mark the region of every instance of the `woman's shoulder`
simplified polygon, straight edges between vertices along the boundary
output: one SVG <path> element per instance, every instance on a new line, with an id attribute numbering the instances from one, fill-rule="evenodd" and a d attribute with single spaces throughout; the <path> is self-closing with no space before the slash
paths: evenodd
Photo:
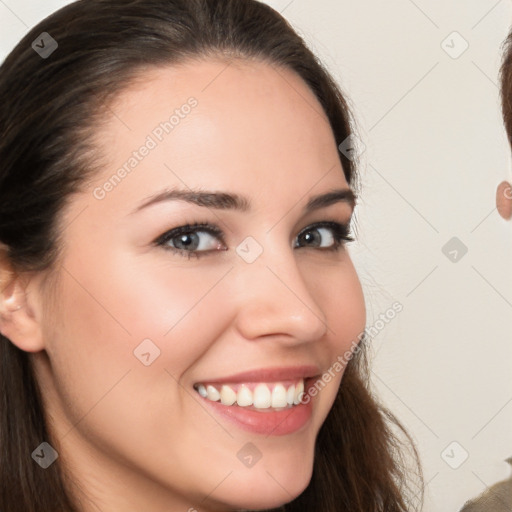
<path id="1" fill-rule="evenodd" d="M 512 476 L 507 479 L 499 482 L 486 489 L 480 496 L 467 502 L 459 512 L 508 512 L 512 511 Z M 512 456 L 505 460 L 512 466 Z"/>

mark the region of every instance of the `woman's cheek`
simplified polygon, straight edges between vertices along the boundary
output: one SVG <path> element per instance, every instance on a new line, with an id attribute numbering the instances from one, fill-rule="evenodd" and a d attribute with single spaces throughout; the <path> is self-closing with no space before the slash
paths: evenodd
<path id="1" fill-rule="evenodd" d="M 180 371 L 197 359 L 220 334 L 220 330 L 223 323 L 223 315 L 227 317 L 226 303 L 223 299 L 226 288 L 215 285 L 226 271 L 218 268 L 201 268 L 185 263 L 180 266 L 176 265 L 175 260 L 167 265 L 160 263 L 151 267 L 144 266 L 137 272 L 132 268 L 128 274 L 134 278 L 125 279 L 126 273 L 122 272 L 112 277 L 110 292 L 112 301 L 119 297 L 119 316 L 130 332 L 129 351 L 133 352 L 143 342 L 150 348 L 152 343 L 160 353 L 154 364 L 162 365 L 170 371 Z"/>
<path id="2" fill-rule="evenodd" d="M 329 328 L 328 333 L 333 341 L 332 346 L 335 352 L 334 358 L 343 354 L 356 343 L 359 343 L 359 335 L 364 331 L 366 322 L 366 308 L 364 295 L 358 275 L 349 257 L 340 264 L 340 270 L 330 276 L 325 276 L 322 291 L 322 302 Z"/>

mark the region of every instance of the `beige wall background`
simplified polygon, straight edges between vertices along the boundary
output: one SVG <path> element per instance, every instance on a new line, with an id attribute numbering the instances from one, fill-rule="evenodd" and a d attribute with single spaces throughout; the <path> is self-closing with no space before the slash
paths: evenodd
<path id="1" fill-rule="evenodd" d="M 511 469 L 503 460 L 512 455 L 512 224 L 501 219 L 495 208 L 495 187 L 502 179 L 512 180 L 511 157 L 500 114 L 498 79 L 501 46 L 512 20 L 511 0 L 363 0 L 266 0 L 268 4 L 280 11 L 307 40 L 349 96 L 357 121 L 361 149 L 362 197 L 356 211 L 358 241 L 349 247 L 365 291 L 368 311 L 368 327 L 372 327 L 373 386 L 384 402 L 410 430 L 420 449 L 427 486 L 425 512 L 458 511 L 465 501 L 510 474 Z M 31 27 L 68 1 L 0 0 L 0 57 L 1 61 Z M 404 309 L 386 322 L 381 319 L 397 300 Z"/>

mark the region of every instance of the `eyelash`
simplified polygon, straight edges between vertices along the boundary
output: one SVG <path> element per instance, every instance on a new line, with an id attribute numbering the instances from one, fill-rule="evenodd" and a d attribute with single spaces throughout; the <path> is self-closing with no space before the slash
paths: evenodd
<path id="1" fill-rule="evenodd" d="M 216 250 L 200 251 L 189 251 L 166 245 L 169 241 L 181 235 L 189 234 L 199 232 L 206 232 L 216 237 L 225 245 L 223 233 L 218 227 L 207 222 L 203 223 L 196 222 L 178 227 L 168 231 L 156 239 L 153 243 L 157 246 L 188 258 L 200 258 Z M 349 226 L 335 221 L 326 220 L 312 224 L 300 232 L 298 236 L 309 232 L 319 228 L 331 228 L 334 241 L 332 246 L 327 248 L 319 248 L 320 251 L 337 252 L 347 243 L 355 240 L 349 234 Z"/>

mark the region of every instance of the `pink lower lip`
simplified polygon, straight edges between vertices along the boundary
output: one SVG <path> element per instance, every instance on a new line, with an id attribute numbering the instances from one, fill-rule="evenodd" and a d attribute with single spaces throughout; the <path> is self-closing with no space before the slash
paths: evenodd
<path id="1" fill-rule="evenodd" d="M 204 399 L 215 411 L 224 416 L 233 422 L 239 427 L 245 430 L 260 434 L 276 436 L 290 434 L 302 428 L 310 419 L 312 412 L 312 405 L 311 401 L 306 404 L 301 403 L 285 410 L 272 412 L 260 412 L 237 406 L 228 406 L 206 399 Z"/>
<path id="2" fill-rule="evenodd" d="M 229 406 L 203 398 L 214 411 L 225 417 L 242 429 L 259 434 L 277 436 L 290 434 L 296 432 L 307 424 L 311 417 L 312 413 L 312 398 L 306 403 L 300 403 L 288 409 L 277 411 L 267 411 L 261 412 L 243 407 L 235 406 Z"/>

